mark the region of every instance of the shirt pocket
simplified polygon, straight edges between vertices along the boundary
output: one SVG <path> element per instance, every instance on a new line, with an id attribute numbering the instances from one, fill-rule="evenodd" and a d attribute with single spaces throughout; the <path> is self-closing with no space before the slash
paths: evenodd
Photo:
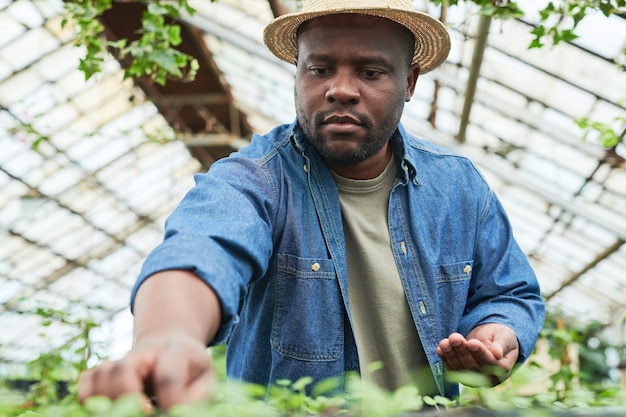
<path id="1" fill-rule="evenodd" d="M 437 285 L 437 299 L 439 307 L 439 313 L 441 317 L 447 317 L 450 328 L 444 330 L 445 332 L 456 331 L 458 322 L 463 315 L 466 307 L 472 274 L 473 266 L 473 261 L 464 261 L 460 262 L 438 265 L 435 272 Z"/>
<path id="2" fill-rule="evenodd" d="M 288 254 L 279 254 L 277 258 L 277 270 L 275 286 L 275 299 L 271 335 L 272 348 L 281 355 L 295 359 L 307 361 L 335 361 L 343 354 L 344 340 L 344 325 L 343 302 L 332 259 L 303 258 Z"/>
<path id="3" fill-rule="evenodd" d="M 436 279 L 438 283 L 452 283 L 460 281 L 467 281 L 471 279 L 472 275 L 473 265 L 473 261 L 464 261 L 462 262 L 453 263 L 447 264 L 443 264 L 438 266 L 436 272 Z"/>

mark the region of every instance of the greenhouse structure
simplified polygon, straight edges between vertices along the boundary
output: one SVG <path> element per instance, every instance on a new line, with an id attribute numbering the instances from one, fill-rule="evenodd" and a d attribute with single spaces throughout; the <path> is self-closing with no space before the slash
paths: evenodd
<path id="1" fill-rule="evenodd" d="M 33 364 L 51 351 L 73 348 L 87 330 L 91 342 L 87 366 L 122 357 L 132 347 L 132 319 L 129 295 L 146 255 L 162 240 L 165 220 L 193 184 L 194 175 L 247 144 L 254 133 L 265 133 L 276 125 L 294 121 L 294 67 L 274 57 L 262 42 L 263 27 L 276 16 L 302 7 L 298 0 L 187 0 L 190 8 L 172 21 L 180 27 L 181 43 L 174 47 L 198 60 L 196 77 L 168 77 L 163 83 L 145 76 L 127 76 L 131 57 L 116 55 L 114 46 L 101 55 L 101 70 L 87 77 L 80 61 L 89 53 L 79 34 L 82 27 L 67 16 L 72 4 L 99 3 L 74 0 L 0 0 L 0 380 L 32 378 Z M 576 371 L 596 369 L 595 382 L 624 388 L 626 376 L 626 7 L 622 1 L 587 2 L 618 8 L 608 14 L 590 6 L 574 31 L 577 37 L 531 48 L 546 4 L 582 2 L 517 1 L 521 14 L 502 19 L 484 15 L 476 2 L 506 8 L 511 2 L 414 0 L 414 6 L 441 19 L 449 29 L 453 48 L 444 64 L 418 79 L 414 97 L 406 105 L 402 121 L 408 132 L 470 158 L 486 178 L 509 214 L 514 234 L 537 274 L 548 311 L 546 330 L 570 330 L 569 351 Z M 153 2 L 113 0 L 110 8 L 94 18 L 102 25 L 101 37 L 111 42 L 138 37 L 142 16 Z M 598 353 L 592 367 L 581 351 Z M 571 376 L 588 382 L 594 376 Z M 450 3 L 443 14 L 441 3 Z"/>

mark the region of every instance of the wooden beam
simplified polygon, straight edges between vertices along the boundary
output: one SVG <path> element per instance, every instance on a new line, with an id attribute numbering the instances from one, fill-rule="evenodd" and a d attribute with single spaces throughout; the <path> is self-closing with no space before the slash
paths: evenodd
<path id="1" fill-rule="evenodd" d="M 185 105 L 195 106 L 216 105 L 230 104 L 230 99 L 226 93 L 210 93 L 188 94 L 161 94 L 161 98 L 171 106 L 176 107 L 181 107 Z"/>

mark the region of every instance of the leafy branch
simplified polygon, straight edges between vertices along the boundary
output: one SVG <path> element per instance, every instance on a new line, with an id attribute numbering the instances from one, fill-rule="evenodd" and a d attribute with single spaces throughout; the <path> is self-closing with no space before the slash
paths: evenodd
<path id="1" fill-rule="evenodd" d="M 626 134 L 626 116 L 619 116 L 614 119 L 616 129 L 608 124 L 596 121 L 591 121 L 586 116 L 576 121 L 577 125 L 582 129 L 584 133 L 583 137 L 586 141 L 591 135 L 597 136 L 598 142 L 602 144 L 605 148 L 610 149 L 615 148 L 620 143 L 624 142 Z"/>
<path id="2" fill-rule="evenodd" d="M 49 308 L 39 307 L 34 311 L 28 313 L 34 313 L 40 317 L 42 330 L 53 325 L 61 324 L 72 330 L 75 334 L 58 347 L 54 347 L 42 353 L 35 359 L 28 363 L 29 373 L 36 381 L 31 387 L 21 406 L 25 408 L 30 408 L 46 406 L 58 402 L 62 396 L 59 390 L 63 383 L 67 384 L 68 394 L 65 398 L 67 402 L 74 402 L 76 398 L 76 387 L 69 381 L 74 381 L 81 371 L 87 369 L 89 359 L 92 359 L 94 343 L 90 337 L 91 331 L 99 325 L 90 317 L 74 317 L 70 312 Z M 42 332 L 41 337 L 45 337 Z"/>
<path id="3" fill-rule="evenodd" d="M 568 42 L 575 40 L 578 36 L 574 32 L 582 20 L 591 12 L 598 11 L 608 18 L 613 14 L 622 14 L 626 13 L 626 0 L 562 0 L 560 1 L 551 1 L 539 12 L 540 16 L 540 24 L 531 32 L 535 37 L 531 43 L 529 48 L 539 48 L 545 45 L 546 39 L 550 39 L 555 45 L 563 41 Z M 626 57 L 626 49 L 624 49 L 621 54 Z"/>
<path id="4" fill-rule="evenodd" d="M 600 12 L 607 18 L 613 15 L 626 15 L 626 0 L 552 0 L 539 13 L 539 24 L 531 32 L 534 37 L 529 45 L 529 49 L 544 47 L 548 42 L 554 45 L 564 42 L 571 42 L 578 38 L 575 30 L 585 17 L 594 12 Z M 596 137 L 599 143 L 607 149 L 611 149 L 624 142 L 626 127 L 626 117 L 621 116 L 614 119 L 611 124 L 597 121 L 592 121 L 586 117 L 576 120 L 576 124 L 583 132 L 583 138 Z M 464 1 L 469 3 L 470 1 L 480 7 L 479 14 L 499 19 L 522 18 L 526 15 L 514 1 L 508 0 L 430 0 L 435 4 L 445 7 L 455 6 Z M 618 68 L 626 69 L 626 47 L 614 60 Z"/>
<path id="5" fill-rule="evenodd" d="M 25 142 L 30 142 L 32 149 L 37 149 L 41 143 L 48 140 L 48 137 L 35 128 L 32 123 L 26 122 L 16 118 L 17 125 L 8 128 L 9 134 Z"/>
<path id="6" fill-rule="evenodd" d="M 463 2 L 467 3 L 471 2 L 480 7 L 479 14 L 489 16 L 496 18 L 506 19 L 511 18 L 519 18 L 523 17 L 525 13 L 520 8 L 517 3 L 509 0 L 429 0 L 434 4 L 439 5 L 445 8 L 458 5 Z"/>
<path id="7" fill-rule="evenodd" d="M 539 13 L 540 22 L 530 33 L 535 36 L 529 45 L 529 49 L 542 47 L 549 42 L 555 45 L 561 42 L 569 42 L 578 38 L 574 31 L 588 14 L 595 12 L 600 12 L 607 18 L 614 14 L 619 15 L 626 14 L 626 0 L 552 0 Z M 479 7 L 479 14 L 500 19 L 523 18 L 525 13 L 515 1 L 507 0 L 431 0 L 432 3 L 446 7 L 455 6 L 462 2 L 473 3 Z M 626 65 L 626 47 L 618 58 L 616 56 L 616 63 L 620 66 Z"/>
<path id="8" fill-rule="evenodd" d="M 131 57 L 131 63 L 125 70 L 125 78 L 146 76 L 161 85 L 165 84 L 168 78 L 176 78 L 182 80 L 193 80 L 199 68 L 197 59 L 176 49 L 182 42 L 180 25 L 168 21 L 178 19 L 183 9 L 192 16 L 196 10 L 190 6 L 187 0 L 168 1 L 164 0 L 138 0 L 148 5 L 141 18 L 140 38 L 132 41 L 125 39 L 110 41 L 104 37 L 104 26 L 99 20 L 102 14 L 113 7 L 113 0 L 74 0 L 65 2 L 66 14 L 61 22 L 63 27 L 72 22 L 78 27 L 74 45 L 86 47 L 86 56 L 80 60 L 79 68 L 85 75 L 86 80 L 101 71 L 107 49 L 117 50 L 120 59 Z"/>
<path id="9" fill-rule="evenodd" d="M 88 79 L 96 73 L 101 72 L 101 65 L 104 61 L 104 53 L 107 47 L 110 43 L 104 40 L 101 35 L 104 31 L 104 27 L 98 19 L 103 13 L 112 7 L 112 0 L 76 0 L 65 3 L 66 16 L 64 16 L 61 25 L 64 28 L 70 21 L 76 24 L 78 28 L 73 45 L 85 47 L 86 51 L 85 57 L 81 59 L 78 68 L 85 74 L 85 78 Z"/>

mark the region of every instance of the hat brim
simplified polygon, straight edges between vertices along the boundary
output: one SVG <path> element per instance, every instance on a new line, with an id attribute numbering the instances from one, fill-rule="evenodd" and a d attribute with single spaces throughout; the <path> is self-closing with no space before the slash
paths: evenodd
<path id="1" fill-rule="evenodd" d="M 413 11 L 384 8 L 340 8 L 331 10 L 286 14 L 275 19 L 266 26 L 263 37 L 264 42 L 270 51 L 279 58 L 291 64 L 295 64 L 297 52 L 297 29 L 303 23 L 314 18 L 331 14 L 355 14 L 375 16 L 391 20 L 407 28 L 413 35 L 415 39 L 414 57 L 411 64 L 419 63 L 420 67 L 420 73 L 424 74 L 434 69 L 445 61 L 450 51 L 450 39 L 447 29 L 440 21 L 425 13 L 418 11 Z"/>

